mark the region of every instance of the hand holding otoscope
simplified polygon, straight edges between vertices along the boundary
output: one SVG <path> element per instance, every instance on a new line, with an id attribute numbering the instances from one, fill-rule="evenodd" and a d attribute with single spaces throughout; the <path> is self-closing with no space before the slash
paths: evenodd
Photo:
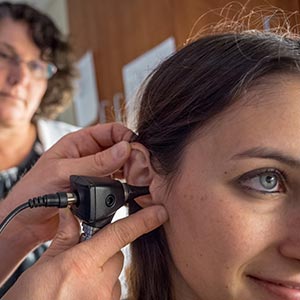
<path id="1" fill-rule="evenodd" d="M 168 219 L 166 209 L 160 205 L 155 205 L 143 209 L 127 217 L 106 226 L 91 238 L 82 243 L 78 243 L 80 236 L 78 223 L 74 216 L 69 209 L 60 210 L 59 227 L 58 226 L 58 210 L 46 208 L 26 211 L 11 222 L 4 232 L 0 234 L 1 276 L 2 282 L 25 255 L 40 243 L 51 239 L 52 243 L 48 249 L 36 263 L 22 275 L 14 285 L 5 295 L 4 300 L 14 300 L 19 299 L 34 300 L 38 299 L 49 300 L 98 299 L 105 300 L 120 299 L 120 286 L 119 277 L 123 264 L 122 248 L 136 239 L 162 225 Z M 70 174 L 76 174 L 94 176 L 106 176 L 115 172 L 124 166 L 130 154 L 130 146 L 128 142 L 132 134 L 129 130 L 119 124 L 97 124 L 66 136 L 41 157 L 37 163 L 17 184 L 12 191 L 1 205 L 1 215 L 2 219 L 15 207 L 22 203 L 21 199 L 25 200 L 35 195 L 44 194 L 61 190 L 65 193 L 54 194 L 53 201 L 47 200 L 49 205 L 72 206 L 77 200 L 72 192 L 66 194 L 65 191 L 72 191 L 70 184 Z M 43 202 L 44 198 L 38 198 Z M 34 204 L 39 201 L 35 199 Z"/>
<path id="2" fill-rule="evenodd" d="M 157 205 L 146 208 L 130 216 L 109 225 L 114 227 L 113 231 L 103 227 L 109 223 L 118 207 L 137 196 L 148 193 L 147 187 L 133 187 L 109 178 L 103 178 L 79 176 L 71 176 L 72 192 L 60 198 L 68 198 L 71 203 L 73 214 L 77 215 L 90 230 L 85 230 L 84 237 L 85 242 L 78 244 L 78 235 L 74 220 L 70 211 L 66 211 L 66 217 L 61 225 L 68 240 L 60 239 L 59 235 L 55 237 L 50 247 L 43 255 L 38 262 L 22 275 L 16 284 L 5 296 L 5 300 L 16 300 L 20 294 L 28 300 L 41 299 L 45 300 L 98 299 L 105 300 L 120 299 L 120 283 L 118 279 L 123 266 L 123 256 L 120 250 L 127 244 L 164 223 L 167 219 L 167 215 L 164 209 Z M 91 239 L 92 234 L 100 228 L 104 228 Z M 68 202 L 62 199 L 61 203 Z M 54 202 L 51 195 L 50 200 Z"/>
<path id="3" fill-rule="evenodd" d="M 95 295 L 103 300 L 120 299 L 120 284 L 118 278 L 122 268 L 123 256 L 120 251 L 126 244 L 131 242 L 138 237 L 154 229 L 163 223 L 167 218 L 166 212 L 162 213 L 162 208 L 157 206 L 149 207 L 111 225 L 116 227 L 114 231 L 105 231 L 89 240 L 93 234 L 110 223 L 116 211 L 128 202 L 135 198 L 149 193 L 148 187 L 142 187 L 132 186 L 107 177 L 93 177 L 72 175 L 70 179 L 72 192 L 63 192 L 30 199 L 27 203 L 29 207 L 54 206 L 65 207 L 70 205 L 72 213 L 82 221 L 83 227 L 83 233 L 81 241 L 90 240 L 83 243 L 77 244 L 75 239 L 75 244 L 68 244 L 66 249 L 61 247 L 62 241 L 57 242 L 55 238 L 51 246 L 35 265 L 25 273 L 26 277 L 21 276 L 19 283 L 22 287 L 39 282 L 40 277 L 35 274 L 44 273 L 43 281 L 51 292 L 47 294 L 47 297 L 43 296 L 44 300 L 56 299 L 63 300 L 74 299 L 73 291 L 66 291 L 69 286 L 62 283 L 57 291 L 57 279 L 51 278 L 51 274 L 55 274 L 59 270 L 64 270 L 71 274 L 65 275 L 67 279 L 73 278 L 74 282 L 71 286 L 77 286 L 76 299 L 94 299 Z M 35 287 L 27 300 L 36 299 L 44 293 L 43 288 Z M 6 300 L 17 299 L 13 287 L 6 296 Z M 84 274 L 90 274 L 90 278 L 78 277 L 78 270 Z M 125 227 L 129 232 L 123 238 L 118 232 L 124 232 Z M 84 254 L 89 247 L 89 256 L 78 256 L 79 252 Z M 91 289 L 95 281 L 97 281 L 98 289 Z M 66 227 L 72 222 L 72 218 L 70 223 L 65 219 Z M 76 270 L 74 274 L 74 260 L 76 260 Z M 83 286 L 78 295 L 79 285 Z M 130 229 L 134 223 L 135 230 Z M 80 283 L 75 284 L 80 278 Z M 5 226 L 1 225 L 2 231 Z M 91 263 L 95 258 L 97 261 Z M 112 297 L 107 295 L 117 295 Z M 63 294 L 60 289 L 64 290 Z"/>
<path id="4" fill-rule="evenodd" d="M 0 225 L 0 233 L 1 233 L 14 216 L 26 208 L 43 207 L 54 207 L 63 208 L 71 205 L 71 210 L 83 223 L 83 232 L 82 240 L 88 239 L 97 231 L 111 222 L 116 211 L 129 201 L 137 197 L 144 195 L 149 194 L 149 190 L 147 186 L 142 187 L 134 186 L 106 177 L 95 177 L 72 175 L 70 178 L 72 192 L 59 192 L 55 194 L 49 194 L 30 199 L 25 203 L 21 205 L 9 214 Z"/>

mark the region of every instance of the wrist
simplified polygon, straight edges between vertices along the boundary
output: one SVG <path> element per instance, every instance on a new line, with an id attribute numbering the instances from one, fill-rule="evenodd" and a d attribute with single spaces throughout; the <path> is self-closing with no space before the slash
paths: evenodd
<path id="1" fill-rule="evenodd" d="M 49 208 L 26 208 L 14 217 L 8 224 L 1 234 L 1 239 L 5 239 L 13 245 L 17 243 L 20 246 L 27 247 L 31 249 L 46 241 L 51 240 L 56 232 L 58 224 L 58 218 L 57 209 Z M 14 198 L 14 194 L 10 193 L 0 204 L 0 219 L 1 223 L 16 207 L 27 201 Z"/>

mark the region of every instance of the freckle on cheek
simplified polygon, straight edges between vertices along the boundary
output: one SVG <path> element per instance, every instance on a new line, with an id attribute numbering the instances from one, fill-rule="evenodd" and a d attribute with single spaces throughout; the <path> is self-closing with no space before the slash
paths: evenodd
<path id="1" fill-rule="evenodd" d="M 193 200 L 194 198 L 195 197 L 191 194 L 184 194 L 183 197 L 183 199 L 188 200 Z M 200 200 L 202 200 L 201 198 Z"/>
<path id="2" fill-rule="evenodd" d="M 207 200 L 207 197 L 203 196 L 201 196 L 199 200 L 199 201 L 203 202 Z"/>

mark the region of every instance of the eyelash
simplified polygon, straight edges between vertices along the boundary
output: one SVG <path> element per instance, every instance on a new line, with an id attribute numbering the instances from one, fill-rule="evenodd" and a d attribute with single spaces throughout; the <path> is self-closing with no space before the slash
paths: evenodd
<path id="1" fill-rule="evenodd" d="M 243 175 L 238 179 L 238 183 L 245 189 L 251 191 L 266 194 L 285 193 L 287 190 L 286 183 L 286 177 L 283 172 L 277 169 L 271 168 L 266 168 L 264 169 L 260 169 L 252 171 L 249 172 Z M 276 191 L 271 191 L 271 189 L 268 191 L 266 187 L 263 187 L 262 181 L 262 177 L 263 175 L 268 176 L 269 174 L 269 179 L 276 177 L 276 185 L 272 188 L 273 190 L 276 186 Z M 257 188 L 254 188 L 248 185 L 260 185 L 261 189 Z"/>

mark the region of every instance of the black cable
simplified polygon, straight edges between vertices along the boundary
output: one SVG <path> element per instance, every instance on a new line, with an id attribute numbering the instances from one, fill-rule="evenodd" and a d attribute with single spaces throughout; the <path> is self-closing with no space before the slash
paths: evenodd
<path id="1" fill-rule="evenodd" d="M 61 208 L 66 207 L 72 204 L 72 212 L 82 221 L 91 227 L 102 228 L 109 223 L 110 223 L 116 211 L 127 202 L 137 197 L 144 195 L 149 194 L 149 187 L 145 186 L 134 186 L 104 177 L 95 177 L 72 175 L 70 178 L 73 193 L 60 192 L 55 194 L 49 194 L 30 199 L 25 203 L 18 207 L 8 215 L 0 225 L 0 234 L 10 221 L 20 212 L 26 208 L 43 207 L 56 207 Z"/>
<path id="2" fill-rule="evenodd" d="M 49 194 L 42 196 L 37 197 L 30 199 L 26 202 L 16 208 L 11 212 L 8 215 L 0 224 L 0 235 L 4 229 L 8 224 L 16 215 L 22 211 L 27 208 L 46 207 L 55 207 L 62 208 L 66 207 L 70 204 L 76 203 L 77 201 L 77 197 L 75 193 L 71 193 L 59 192 L 60 193 L 53 194 Z"/>
<path id="3" fill-rule="evenodd" d="M 27 202 L 17 207 L 2 221 L 0 225 L 0 235 L 4 229 L 11 220 L 19 213 L 23 210 L 29 207 L 30 207 L 28 202 Z"/>

